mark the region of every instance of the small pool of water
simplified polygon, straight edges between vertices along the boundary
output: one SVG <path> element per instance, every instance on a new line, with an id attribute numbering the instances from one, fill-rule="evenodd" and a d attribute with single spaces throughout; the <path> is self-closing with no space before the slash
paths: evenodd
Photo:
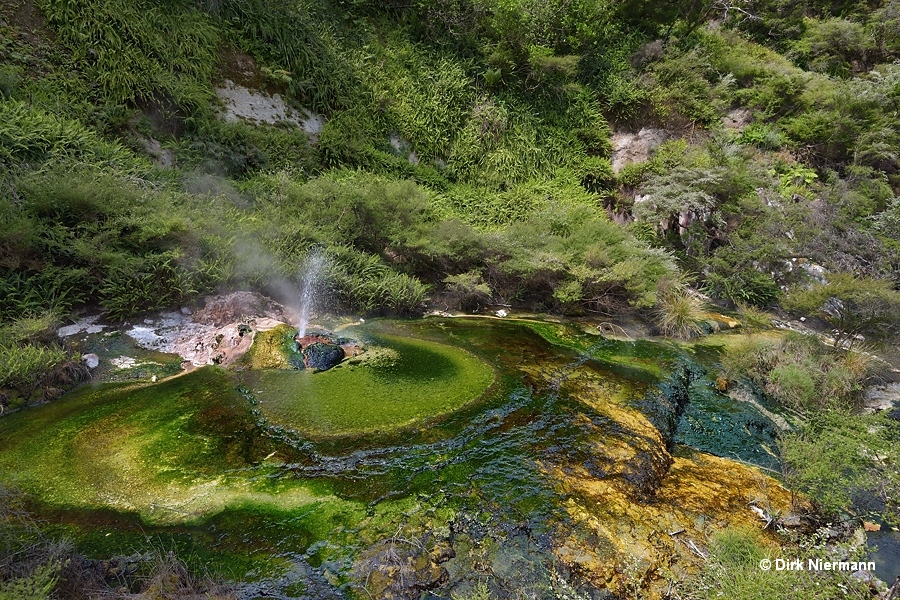
<path id="1" fill-rule="evenodd" d="M 892 531 L 883 526 L 882 532 L 868 532 L 867 537 L 867 545 L 870 549 L 868 560 L 875 561 L 875 575 L 890 586 L 900 575 L 900 531 Z"/>
<path id="2" fill-rule="evenodd" d="M 244 373 L 242 384 L 257 402 L 261 415 L 270 423 L 316 438 L 389 432 L 446 415 L 481 397 L 494 382 L 495 376 L 492 367 L 464 349 L 428 340 L 365 332 L 368 337 L 369 353 L 324 372 L 305 370 L 252 370 Z"/>

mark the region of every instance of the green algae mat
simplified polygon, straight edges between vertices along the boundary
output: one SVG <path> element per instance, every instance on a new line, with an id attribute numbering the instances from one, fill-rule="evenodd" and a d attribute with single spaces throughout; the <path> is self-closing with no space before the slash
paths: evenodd
<path id="1" fill-rule="evenodd" d="M 252 496 L 258 485 L 249 484 L 245 478 L 229 475 L 254 466 L 277 448 L 258 427 L 244 399 L 236 392 L 231 375 L 221 369 L 209 367 L 153 385 L 112 385 L 85 387 L 53 403 L 0 421 L 0 468 L 7 482 L 38 496 L 47 504 L 80 507 L 104 506 L 124 511 L 136 511 L 149 520 L 189 520 L 194 515 L 222 508 L 226 502 Z"/>
<path id="2" fill-rule="evenodd" d="M 269 423 L 297 431 L 312 437 L 323 437 L 387 432 L 448 414 L 481 397 L 494 381 L 494 373 L 491 367 L 468 352 L 452 346 L 431 341 L 382 334 L 372 338 L 377 356 L 344 365 L 325 372 L 281 370 L 258 370 L 245 373 L 243 383 L 258 402 L 260 412 Z"/>

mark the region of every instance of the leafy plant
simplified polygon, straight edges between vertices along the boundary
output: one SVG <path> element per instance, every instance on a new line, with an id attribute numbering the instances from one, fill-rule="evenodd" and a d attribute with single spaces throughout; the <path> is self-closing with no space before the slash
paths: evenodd
<path id="1" fill-rule="evenodd" d="M 849 273 L 831 273 L 827 283 L 816 285 L 810 289 L 796 289 L 784 300 L 785 308 L 817 315 L 833 326 L 834 347 L 851 347 L 857 344 L 863 333 L 889 336 L 896 333 L 897 325 L 900 320 L 900 294 L 889 281 L 855 276 Z"/>
<path id="2" fill-rule="evenodd" d="M 895 495 L 900 488 L 900 472 L 896 469 L 897 449 L 893 425 L 883 416 L 852 416 L 845 413 L 836 412 L 816 415 L 801 431 L 785 436 L 780 443 L 788 484 L 809 495 L 823 512 L 833 515 L 851 511 L 861 515 L 871 511 L 883 512 L 884 516 L 895 523 L 900 516 L 900 512 Z"/>
<path id="3" fill-rule="evenodd" d="M 0 350 L 0 388 L 33 389 L 39 381 L 55 367 L 66 360 L 66 353 L 61 349 L 43 346 L 27 345 L 1 345 Z M 26 397 L 31 394 L 26 393 Z"/>
<path id="4" fill-rule="evenodd" d="M 121 146 L 104 140 L 93 130 L 76 121 L 55 116 L 20 101 L 11 100 L 0 102 L 0 162 L 10 165 L 27 162 L 31 163 L 49 160 L 63 161 L 67 159 L 77 159 L 88 163 L 110 165 L 124 169 L 136 169 L 142 164 Z"/>

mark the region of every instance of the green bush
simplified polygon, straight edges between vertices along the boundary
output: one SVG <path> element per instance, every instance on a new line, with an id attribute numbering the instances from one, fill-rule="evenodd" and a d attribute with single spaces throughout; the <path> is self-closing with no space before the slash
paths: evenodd
<path id="1" fill-rule="evenodd" d="M 447 158 L 453 140 L 469 114 L 474 98 L 474 87 L 466 72 L 465 64 L 448 56 L 436 56 L 420 48 L 393 38 L 388 44 L 370 45 L 360 55 L 360 63 L 355 67 L 367 86 L 367 90 L 384 114 L 385 124 L 396 131 L 402 139 L 406 140 L 421 159 L 429 161 L 437 157 Z M 423 78 L 423 73 L 431 74 Z"/>
<path id="2" fill-rule="evenodd" d="M 883 211 L 872 217 L 874 227 L 878 233 L 891 239 L 900 240 L 900 198 L 891 198 L 890 204 Z"/>
<path id="3" fill-rule="evenodd" d="M 662 290 L 658 294 L 658 300 L 654 311 L 655 321 L 661 333 L 666 336 L 672 336 L 687 339 L 698 335 L 703 331 L 700 324 L 703 319 L 702 307 L 699 301 L 686 289 L 681 285 L 664 285 Z"/>
<path id="4" fill-rule="evenodd" d="M 900 489 L 900 472 L 897 468 L 898 450 L 895 427 L 884 415 L 862 416 L 836 412 L 817 414 L 798 432 L 784 436 L 779 445 L 784 462 L 787 484 L 809 495 L 820 510 L 832 516 L 850 512 L 860 515 L 876 510 L 892 523 L 900 519 L 900 506 L 897 502 L 897 494 Z"/>
<path id="5" fill-rule="evenodd" d="M 768 374 L 768 382 L 767 389 L 785 404 L 792 407 L 810 407 L 816 399 L 817 387 L 813 377 L 818 374 L 814 364 L 810 362 L 804 361 L 797 364 L 778 364 Z"/>
<path id="6" fill-rule="evenodd" d="M 783 56 L 772 50 L 750 42 L 734 32 L 721 30 L 716 32 L 696 32 L 708 54 L 711 67 L 721 73 L 731 73 L 734 78 L 734 88 L 726 95 L 746 106 L 759 111 L 764 119 L 783 116 L 805 108 L 803 93 L 811 77 Z"/>
<path id="7" fill-rule="evenodd" d="M 722 108 L 718 92 L 727 92 L 728 82 L 718 91 L 711 80 L 716 76 L 709 59 L 701 47 L 696 47 L 688 51 L 666 53 L 664 59 L 652 65 L 649 70 L 650 77 L 643 83 L 648 86 L 648 94 L 651 98 L 656 116 L 664 125 L 675 126 L 684 123 L 708 124 L 719 118 Z"/>
<path id="8" fill-rule="evenodd" d="M 758 385 L 772 398 L 788 408 L 807 414 L 813 414 L 822 410 L 851 410 L 859 406 L 862 390 L 871 373 L 872 364 L 867 355 L 855 352 L 837 351 L 822 345 L 816 337 L 792 333 L 777 342 L 749 340 L 745 345 L 725 355 L 722 360 L 723 367 L 731 377 L 745 376 Z"/>
<path id="9" fill-rule="evenodd" d="M 537 210 L 521 221 L 512 223 L 503 233 L 505 257 L 489 262 L 492 285 L 501 296 L 526 298 L 533 302 L 540 298 L 544 308 L 592 310 L 607 311 L 617 302 L 627 302 L 638 307 L 649 307 L 657 302 L 657 284 L 663 277 L 674 275 L 675 269 L 671 258 L 664 252 L 647 248 L 587 205 L 551 205 L 544 209 Z M 548 297 L 552 297 L 556 304 L 546 305 Z"/>
<path id="10" fill-rule="evenodd" d="M 284 128 L 276 126 L 254 126 L 242 122 L 228 123 L 215 119 L 210 119 L 189 135 L 184 137 L 179 144 L 178 159 L 185 169 L 196 167 L 208 172 L 219 173 L 238 178 L 260 171 L 271 171 L 283 169 L 292 169 L 298 171 L 312 171 L 317 169 L 316 152 L 310 147 L 307 134 L 298 128 Z"/>
<path id="11" fill-rule="evenodd" d="M 59 167 L 22 176 L 15 184 L 20 200 L 8 207 L 16 238 L 30 243 L 11 256 L 8 265 L 0 266 L 0 317 L 11 319 L 55 308 L 62 315 L 75 305 L 98 300 L 114 317 L 124 317 L 136 311 L 167 306 L 201 291 L 210 291 L 230 276 L 231 247 L 219 233 L 233 225 L 234 207 L 209 197 L 191 200 L 174 192 L 152 188 L 147 181 L 131 180 L 64 162 Z"/>
<path id="12" fill-rule="evenodd" d="M 353 105 L 357 93 L 354 72 L 346 58 L 347 40 L 337 41 L 330 25 L 331 20 L 319 4 L 308 2 L 293 3 L 286 0 L 223 0 L 216 3 L 218 8 L 216 12 L 228 34 L 237 45 L 250 52 L 272 71 L 283 72 L 288 79 L 288 88 L 291 95 L 313 110 L 327 114 Z"/>
<path id="13" fill-rule="evenodd" d="M 57 315 L 50 311 L 32 316 L 24 316 L 0 326 L 0 345 L 7 346 L 44 342 L 45 343 L 53 341 L 56 337 L 56 329 L 59 323 Z"/>
<path id="14" fill-rule="evenodd" d="M 546 131 L 539 117 L 526 107 L 503 103 L 490 98 L 482 98 L 475 104 L 450 148 L 447 164 L 448 175 L 453 179 L 495 189 L 503 189 L 527 180 L 547 175 L 568 162 L 568 149 L 562 140 Z"/>
<path id="15" fill-rule="evenodd" d="M 429 287 L 410 275 L 393 271 L 376 256 L 364 254 L 347 247 L 335 248 L 333 263 L 329 277 L 329 284 L 339 300 L 349 310 L 361 313 L 376 313 L 413 314 L 420 311 L 428 297 Z"/>
<path id="16" fill-rule="evenodd" d="M 764 123 L 754 122 L 749 125 L 741 131 L 738 139 L 741 144 L 751 144 L 765 150 L 778 150 L 784 143 L 781 132 L 773 125 Z"/>
<path id="17" fill-rule="evenodd" d="M 769 307 L 779 298 L 781 291 L 777 283 L 770 275 L 752 267 L 737 269 L 729 268 L 719 261 L 718 265 L 724 267 L 712 272 L 707 275 L 703 286 L 704 291 L 713 296 L 727 301 L 735 305 L 742 303 L 761 308 Z"/>
<path id="18" fill-rule="evenodd" d="M 812 70 L 844 77 L 850 76 L 854 69 L 854 63 L 858 63 L 866 54 L 870 43 L 864 27 L 861 23 L 841 18 L 834 18 L 821 21 L 810 19 L 806 20 L 804 36 L 793 44 L 793 52 L 799 63 Z"/>
<path id="19" fill-rule="evenodd" d="M 897 334 L 900 321 L 900 293 L 895 289 L 891 281 L 857 276 L 850 273 L 833 273 L 828 276 L 828 283 L 814 285 L 811 289 L 798 288 L 792 291 L 784 301 L 785 307 L 791 310 L 819 316 L 832 326 L 835 347 L 850 347 L 856 344 L 863 334 L 887 338 Z"/>

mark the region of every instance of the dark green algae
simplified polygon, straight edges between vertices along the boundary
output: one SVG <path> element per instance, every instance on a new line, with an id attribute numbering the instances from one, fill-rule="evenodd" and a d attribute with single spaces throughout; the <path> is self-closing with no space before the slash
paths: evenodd
<path id="1" fill-rule="evenodd" d="M 580 414 L 624 440 L 630 431 L 567 394 L 566 377 L 587 375 L 600 383 L 610 402 L 636 402 L 658 383 L 680 353 L 673 345 L 600 339 L 566 325 L 438 318 L 412 322 L 377 321 L 353 332 L 369 342 L 394 348 L 401 359 L 376 374 L 345 364 L 333 373 L 342 385 L 356 375 L 410 386 L 426 402 L 434 402 L 427 389 L 473 369 L 481 378 L 447 409 L 404 417 L 365 423 L 366 434 L 303 417 L 294 428 L 291 413 L 268 412 L 268 379 L 321 378 L 332 373 L 234 372 L 210 366 L 154 385 L 116 384 L 82 388 L 53 403 L 0 420 L 0 471 L 4 480 L 30 494 L 37 512 L 51 526 L 71 534 L 87 552 L 99 556 L 130 552 L 148 542 L 174 546 L 196 561 L 238 580 L 257 581 L 265 593 L 283 594 L 317 581 L 338 596 L 348 591 L 357 557 L 368 547 L 403 530 L 410 535 L 440 537 L 463 516 L 490 529 L 528 528 L 543 535 L 568 522 L 559 492 L 536 465 L 548 455 L 583 461 L 585 428 L 571 417 Z M 288 571 L 301 574 L 294 580 L 280 578 Z"/>

